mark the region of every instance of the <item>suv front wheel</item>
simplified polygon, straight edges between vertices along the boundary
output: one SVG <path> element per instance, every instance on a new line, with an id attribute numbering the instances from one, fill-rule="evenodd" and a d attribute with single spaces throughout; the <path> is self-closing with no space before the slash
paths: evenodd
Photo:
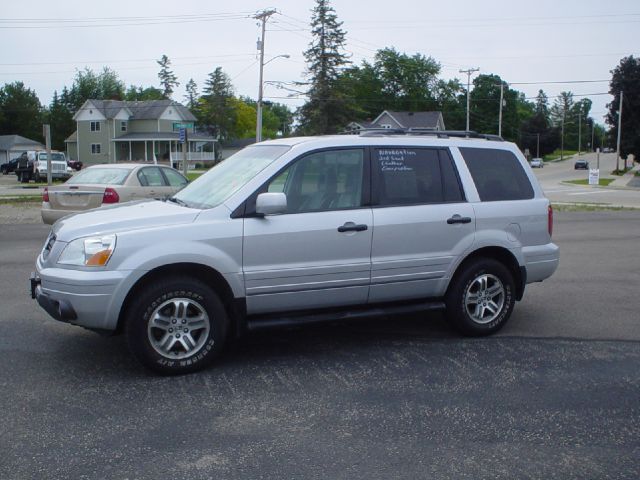
<path id="1" fill-rule="evenodd" d="M 445 299 L 448 319 L 456 329 L 464 335 L 475 336 L 480 336 L 492 334 L 504 326 L 512 313 L 515 301 L 515 285 L 513 276 L 505 265 L 496 260 L 488 258 L 479 258 L 471 261 L 463 267 L 455 276 Z"/>
<path id="2" fill-rule="evenodd" d="M 225 308 L 215 291 L 203 283 L 191 278 L 177 278 L 173 280 L 151 284 L 140 293 L 128 313 L 125 326 L 127 341 L 134 356 L 147 367 L 159 373 L 167 375 L 190 373 L 201 369 L 209 365 L 221 351 L 226 337 L 228 318 Z"/>

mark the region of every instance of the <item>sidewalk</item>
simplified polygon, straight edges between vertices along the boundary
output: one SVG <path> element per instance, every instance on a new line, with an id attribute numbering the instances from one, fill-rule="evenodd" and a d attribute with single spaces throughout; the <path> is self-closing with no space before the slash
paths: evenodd
<path id="1" fill-rule="evenodd" d="M 640 187 L 640 182 L 637 181 L 640 177 L 636 177 L 635 173 L 640 170 L 640 164 L 634 163 L 631 169 L 622 176 L 616 176 L 614 181 L 609 184 L 610 187 L 631 187 L 636 188 Z"/>

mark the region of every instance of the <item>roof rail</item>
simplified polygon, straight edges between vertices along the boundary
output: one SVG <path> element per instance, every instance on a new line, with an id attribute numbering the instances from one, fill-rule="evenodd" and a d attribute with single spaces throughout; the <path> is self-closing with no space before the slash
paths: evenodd
<path id="1" fill-rule="evenodd" d="M 435 136 L 439 138 L 449 138 L 453 137 L 460 138 L 464 138 L 483 139 L 493 141 L 505 141 L 501 136 L 490 134 L 482 134 L 474 131 L 456 130 L 438 130 L 427 128 L 364 128 L 359 131 L 360 136 L 380 136 L 403 135 L 428 136 Z"/>

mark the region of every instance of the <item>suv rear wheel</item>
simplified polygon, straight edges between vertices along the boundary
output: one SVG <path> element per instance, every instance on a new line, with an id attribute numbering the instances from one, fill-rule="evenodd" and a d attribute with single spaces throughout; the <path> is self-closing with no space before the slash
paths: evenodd
<path id="1" fill-rule="evenodd" d="M 454 327 L 464 335 L 479 336 L 491 334 L 503 327 L 512 313 L 515 302 L 515 285 L 513 277 L 508 268 L 498 261 L 490 258 L 479 258 L 473 260 L 464 266 L 456 275 L 446 296 L 447 317 Z"/>
<path id="2" fill-rule="evenodd" d="M 217 294 L 208 286 L 194 279 L 188 278 L 177 278 L 173 280 L 148 285 L 138 296 L 128 313 L 125 330 L 130 349 L 136 358 L 145 366 L 159 373 L 167 375 L 190 373 L 208 366 L 222 350 L 227 332 L 228 318 L 225 308 Z"/>

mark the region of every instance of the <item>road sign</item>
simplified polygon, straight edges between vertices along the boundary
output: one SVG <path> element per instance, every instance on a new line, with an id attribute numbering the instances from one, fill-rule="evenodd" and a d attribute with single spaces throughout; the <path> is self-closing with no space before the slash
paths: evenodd
<path id="1" fill-rule="evenodd" d="M 589 185 L 599 185 L 599 169 L 591 169 L 589 170 L 589 174 L 588 181 Z"/>
<path id="2" fill-rule="evenodd" d="M 179 131 L 179 143 L 180 143 L 184 144 L 186 141 L 187 132 L 186 128 L 180 128 Z"/>

